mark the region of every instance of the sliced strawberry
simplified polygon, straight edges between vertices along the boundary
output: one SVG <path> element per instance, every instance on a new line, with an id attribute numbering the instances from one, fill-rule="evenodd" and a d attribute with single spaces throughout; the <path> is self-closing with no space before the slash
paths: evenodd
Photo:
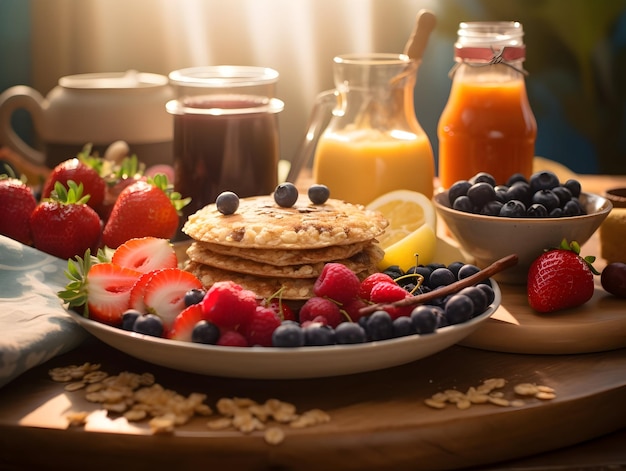
<path id="1" fill-rule="evenodd" d="M 192 333 L 195 325 L 200 321 L 205 319 L 201 304 L 195 304 L 186 308 L 176 316 L 171 328 L 167 334 L 167 338 L 184 341 L 192 341 Z"/>
<path id="2" fill-rule="evenodd" d="M 128 268 L 144 273 L 163 268 L 174 268 L 178 266 L 178 262 L 175 250 L 168 239 L 153 237 L 134 238 L 127 241 L 118 247 L 112 255 L 111 262 L 123 267 Z"/>
<path id="3" fill-rule="evenodd" d="M 87 275 L 88 305 L 89 318 L 111 325 L 121 325 L 123 312 L 128 309 L 131 290 L 141 274 L 133 270 L 121 267 L 112 263 L 100 263 L 92 266 Z"/>
<path id="4" fill-rule="evenodd" d="M 146 273 L 141 273 L 139 277 L 131 289 L 130 293 L 129 304 L 129 308 L 134 309 L 142 313 L 148 312 L 144 300 L 144 296 L 146 287 L 151 277 L 155 271 Z"/>
<path id="5" fill-rule="evenodd" d="M 174 320 L 178 314 L 186 308 L 184 300 L 185 293 L 191 289 L 203 287 L 199 279 L 191 273 L 178 268 L 166 268 L 155 272 L 150 278 L 145 288 L 144 297 L 144 302 L 148 311 L 157 315 L 162 319 L 166 333 L 172 327 Z"/>

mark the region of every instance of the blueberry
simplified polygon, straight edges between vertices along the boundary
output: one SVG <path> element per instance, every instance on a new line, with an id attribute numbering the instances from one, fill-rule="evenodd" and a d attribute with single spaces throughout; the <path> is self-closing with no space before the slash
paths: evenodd
<path id="1" fill-rule="evenodd" d="M 272 335 L 272 345 L 275 347 L 299 347 L 304 346 L 305 340 L 303 330 L 300 325 L 292 321 L 285 321 L 275 329 Z"/>
<path id="2" fill-rule="evenodd" d="M 472 301 L 468 296 L 461 294 L 455 294 L 446 302 L 444 311 L 446 319 L 450 325 L 459 324 L 465 322 L 470 319 L 474 311 L 474 306 Z"/>
<path id="3" fill-rule="evenodd" d="M 460 261 L 457 261 L 450 263 L 447 267 L 453 274 L 458 280 L 458 274 L 460 270 L 465 264 L 464 262 Z"/>
<path id="4" fill-rule="evenodd" d="M 554 208 L 548 215 L 548 217 L 553 218 L 557 218 L 564 217 L 564 213 L 562 208 L 558 207 L 559 208 Z"/>
<path id="5" fill-rule="evenodd" d="M 366 342 L 367 338 L 365 330 L 362 326 L 357 323 L 349 322 L 341 322 L 335 329 L 335 339 L 337 344 L 354 344 Z"/>
<path id="6" fill-rule="evenodd" d="M 487 295 L 482 289 L 477 286 L 470 286 L 472 287 L 467 287 L 459 291 L 458 294 L 466 295 L 471 299 L 474 306 L 473 316 L 480 314 L 486 310 L 489 304 Z"/>
<path id="7" fill-rule="evenodd" d="M 566 202 L 572 199 L 573 195 L 572 195 L 571 191 L 564 186 L 557 186 L 552 190 L 559 199 L 559 205 L 560 207 L 564 206 Z"/>
<path id="8" fill-rule="evenodd" d="M 577 198 L 573 198 L 562 207 L 564 216 L 577 216 L 585 214 L 584 209 Z"/>
<path id="9" fill-rule="evenodd" d="M 509 187 L 505 185 L 499 185 L 495 187 L 494 188 L 495 196 L 495 200 L 500 202 L 503 203 L 507 201 L 506 195 L 508 190 L 509 190 Z"/>
<path id="10" fill-rule="evenodd" d="M 203 299 L 206 293 L 205 289 L 199 288 L 194 288 L 187 291 L 184 296 L 184 304 L 188 307 L 200 303 Z"/>
<path id="11" fill-rule="evenodd" d="M 505 185 L 510 187 L 510 186 L 517 182 L 529 183 L 526 177 L 521 173 L 515 173 L 509 177 Z"/>
<path id="12" fill-rule="evenodd" d="M 560 206 L 560 202 L 559 198 L 552 190 L 548 189 L 542 189 L 534 193 L 531 202 L 533 204 L 537 203 L 543 205 L 549 213 L 553 209 Z"/>
<path id="13" fill-rule="evenodd" d="M 548 217 L 548 211 L 544 205 L 538 203 L 534 203 L 536 204 L 533 204 L 527 209 L 526 214 L 529 218 L 543 218 Z"/>
<path id="14" fill-rule="evenodd" d="M 517 182 L 510 186 L 505 195 L 507 202 L 512 200 L 516 200 L 520 201 L 526 205 L 529 205 L 532 197 L 532 195 L 529 184 L 524 182 Z"/>
<path id="15" fill-rule="evenodd" d="M 393 332 L 393 337 L 395 338 L 412 335 L 416 333 L 416 330 L 413 324 L 411 319 L 407 316 L 401 316 L 393 320 L 392 324 Z"/>
<path id="16" fill-rule="evenodd" d="M 295 185 L 289 182 L 285 182 L 278 185 L 274 192 L 274 200 L 279 206 L 288 208 L 293 206 L 296 202 L 298 198 L 298 191 Z"/>
<path id="17" fill-rule="evenodd" d="M 569 190 L 572 195 L 572 196 L 577 198 L 580 196 L 581 192 L 581 184 L 578 180 L 574 179 L 569 179 L 562 185 Z"/>
<path id="18" fill-rule="evenodd" d="M 484 182 L 480 182 L 472 185 L 467 192 L 467 196 L 470 200 L 473 206 L 481 208 L 488 203 L 495 200 L 495 191 L 493 186 L 489 183 Z"/>
<path id="19" fill-rule="evenodd" d="M 455 182 L 449 189 L 448 192 L 448 197 L 450 206 L 452 207 L 456 199 L 461 196 L 466 196 L 468 189 L 473 185 L 469 181 L 465 180 Z"/>
<path id="20" fill-rule="evenodd" d="M 488 183 L 491 187 L 495 187 L 496 186 L 496 182 L 494 177 L 490 174 L 486 172 L 479 172 L 470 179 L 470 183 L 474 184 L 481 183 Z"/>
<path id="21" fill-rule="evenodd" d="M 444 307 L 436 306 L 432 306 L 432 308 L 437 320 L 437 329 L 450 325 L 448 321 L 445 316 L 445 312 L 443 308 Z"/>
<path id="22" fill-rule="evenodd" d="M 452 271 L 447 268 L 437 268 L 431 273 L 428 286 L 432 289 L 436 289 L 437 287 L 446 286 L 456 281 L 457 277 L 453 273 Z"/>
<path id="23" fill-rule="evenodd" d="M 192 331 L 192 336 L 191 338 L 192 342 L 206 344 L 216 344 L 219 339 L 220 335 L 220 331 L 218 327 L 214 324 L 205 320 L 200 320 L 194 327 Z"/>
<path id="24" fill-rule="evenodd" d="M 122 315 L 122 329 L 129 331 L 134 331 L 133 327 L 137 318 L 143 314 L 137 310 L 133 309 L 127 309 Z"/>
<path id="25" fill-rule="evenodd" d="M 308 325 L 303 329 L 305 346 L 322 346 L 335 344 L 335 334 L 334 329 L 327 325 L 315 322 Z"/>
<path id="26" fill-rule="evenodd" d="M 477 285 L 477 287 L 484 291 L 487 297 L 487 306 L 491 305 L 494 302 L 495 298 L 495 293 L 492 287 L 488 284 L 484 283 L 481 283 Z"/>
<path id="27" fill-rule="evenodd" d="M 480 268 L 472 264 L 465 264 L 459 271 L 457 276 L 459 280 L 461 280 L 473 275 L 479 272 Z"/>
<path id="28" fill-rule="evenodd" d="M 496 200 L 488 202 L 481 210 L 479 214 L 489 216 L 499 216 L 501 209 L 503 205 L 503 202 Z"/>
<path id="29" fill-rule="evenodd" d="M 531 188 L 531 192 L 534 193 L 537 191 L 545 189 L 551 189 L 555 187 L 561 185 L 558 176 L 554 172 L 550 171 L 541 171 L 535 173 L 530 177 L 529 182 Z"/>
<path id="30" fill-rule="evenodd" d="M 419 305 L 412 310 L 410 317 L 412 323 L 415 330 L 418 334 L 428 334 L 432 333 L 437 329 L 439 321 L 434 307 L 427 305 Z"/>
<path id="31" fill-rule="evenodd" d="M 386 311 L 378 310 L 373 313 L 367 318 L 366 329 L 368 338 L 373 341 L 389 339 L 393 337 L 393 322 L 391 316 Z"/>
<path id="32" fill-rule="evenodd" d="M 521 218 L 525 216 L 526 212 L 526 206 L 521 201 L 517 200 L 511 200 L 504 204 L 501 209 L 499 215 L 500 217 Z"/>
<path id="33" fill-rule="evenodd" d="M 410 273 L 423 276 L 422 286 L 428 285 L 431 273 L 432 273 L 433 269 L 427 266 L 415 266 L 417 267 L 412 267 L 405 273 Z M 415 283 L 417 282 L 417 277 L 411 280 Z"/>
<path id="34" fill-rule="evenodd" d="M 395 279 L 400 277 L 404 275 L 404 271 L 397 265 L 393 265 L 388 267 L 382 272 L 389 276 L 393 279 Z"/>
<path id="35" fill-rule="evenodd" d="M 219 194 L 216 199 L 216 207 L 219 212 L 225 215 L 229 215 L 234 214 L 237 210 L 239 206 L 240 201 L 238 195 L 230 191 L 226 191 Z"/>
<path id="36" fill-rule="evenodd" d="M 464 212 L 471 213 L 473 212 L 474 207 L 471 201 L 468 196 L 464 195 L 457 198 L 452 205 L 452 209 Z"/>
<path id="37" fill-rule="evenodd" d="M 133 326 L 133 330 L 138 333 L 158 337 L 162 337 L 164 329 L 162 321 L 159 317 L 153 314 L 145 314 L 137 318 Z"/>
<path id="38" fill-rule="evenodd" d="M 308 196 L 311 202 L 316 205 L 320 205 L 325 203 L 329 199 L 330 195 L 330 190 L 326 185 L 320 184 L 314 184 L 309 187 L 308 192 Z"/>

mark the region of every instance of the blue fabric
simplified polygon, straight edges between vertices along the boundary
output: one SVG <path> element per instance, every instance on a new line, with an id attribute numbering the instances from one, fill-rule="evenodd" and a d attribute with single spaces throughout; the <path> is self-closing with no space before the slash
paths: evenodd
<path id="1" fill-rule="evenodd" d="M 0 235 L 0 388 L 24 372 L 76 347 L 84 340 L 87 334 L 67 313 L 56 293 L 67 284 L 64 272 L 67 267 L 67 261 L 49 255 Z"/>

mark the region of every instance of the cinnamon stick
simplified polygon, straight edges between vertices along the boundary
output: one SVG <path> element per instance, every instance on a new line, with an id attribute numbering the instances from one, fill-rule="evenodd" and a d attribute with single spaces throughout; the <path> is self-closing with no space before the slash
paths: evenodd
<path id="1" fill-rule="evenodd" d="M 383 303 L 370 305 L 359 310 L 359 314 L 368 315 L 376 311 L 389 307 L 402 307 L 422 304 L 435 299 L 455 293 L 466 287 L 471 286 L 517 264 L 519 257 L 515 254 L 511 254 L 496 261 L 487 267 L 468 277 L 438 289 L 414 296 L 411 296 L 392 303 Z"/>

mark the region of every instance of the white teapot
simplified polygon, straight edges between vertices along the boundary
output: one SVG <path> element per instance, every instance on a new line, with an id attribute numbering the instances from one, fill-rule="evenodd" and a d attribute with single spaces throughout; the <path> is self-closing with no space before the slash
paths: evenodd
<path id="1" fill-rule="evenodd" d="M 111 143 L 124 140 L 128 145 L 130 154 L 136 154 L 140 160 L 148 165 L 172 163 L 173 119 L 166 111 L 165 104 L 173 97 L 167 76 L 131 71 L 120 73 L 97 73 L 66 76 L 59 79 L 57 86 L 45 97 L 35 90 L 26 86 L 14 86 L 4 91 L 0 96 L 0 143 L 7 146 L 16 153 L 26 166 L 44 166 L 50 168 L 63 161 L 75 157 L 87 143 L 102 156 Z M 36 136 L 41 145 L 41 150 L 30 146 L 13 129 L 11 119 L 14 112 L 19 109 L 25 109 L 31 116 Z"/>

